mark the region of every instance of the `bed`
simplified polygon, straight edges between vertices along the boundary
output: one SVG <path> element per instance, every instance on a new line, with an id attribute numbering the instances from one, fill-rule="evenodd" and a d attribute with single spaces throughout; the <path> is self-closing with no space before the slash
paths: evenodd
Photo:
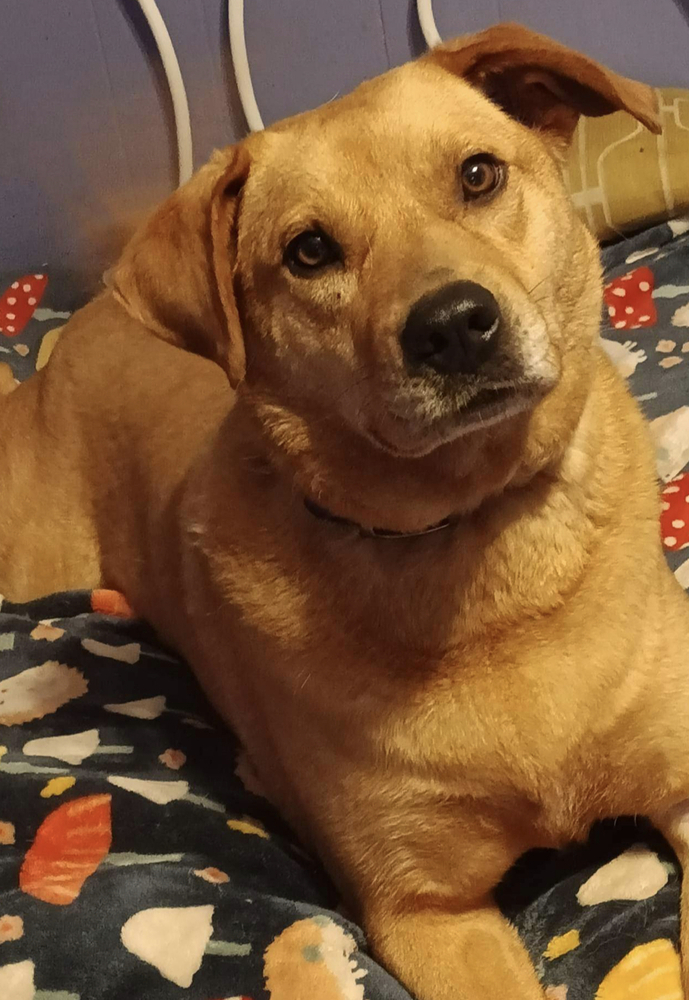
<path id="1" fill-rule="evenodd" d="M 204 1000 L 409 1000 L 409 994 L 370 957 L 362 930 L 349 918 L 323 869 L 304 850 L 261 795 L 235 739 L 213 714 L 187 668 L 130 611 L 121 594 L 101 591 L 58 594 L 26 605 L 0 604 L 0 996 L 9 1000 L 121 1000 L 125 997 Z M 598 824 L 587 843 L 561 852 L 537 851 L 522 858 L 498 888 L 499 903 L 521 933 L 552 1000 L 680 1000 L 678 936 L 678 872 L 673 852 L 642 817 Z M 683 586 L 689 588 L 689 217 L 680 217 L 619 241 L 605 251 L 604 345 L 651 422 L 662 486 L 660 529 L 670 566 Z M 56 307 L 65 297 L 48 270 L 33 274 L 9 274 L 0 288 L 0 379 L 21 381 L 45 364 L 68 314 Z"/>

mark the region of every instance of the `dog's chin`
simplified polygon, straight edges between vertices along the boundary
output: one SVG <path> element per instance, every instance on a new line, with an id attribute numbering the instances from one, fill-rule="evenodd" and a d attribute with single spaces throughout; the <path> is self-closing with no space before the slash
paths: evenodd
<path id="1" fill-rule="evenodd" d="M 432 420 L 386 414 L 377 421 L 363 426 L 364 434 L 378 448 L 399 458 L 421 458 L 440 448 L 468 435 L 495 427 L 532 410 L 548 391 L 544 386 L 526 388 L 502 388 L 481 390 L 473 398 L 453 412 Z"/>

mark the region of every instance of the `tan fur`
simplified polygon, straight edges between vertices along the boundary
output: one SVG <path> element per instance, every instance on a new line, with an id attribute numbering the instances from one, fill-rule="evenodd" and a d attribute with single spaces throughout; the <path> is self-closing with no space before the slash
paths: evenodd
<path id="1" fill-rule="evenodd" d="M 522 28 L 503 26 L 453 44 L 362 86 L 346 98 L 273 127 L 220 154 L 160 209 L 127 248 L 107 290 L 69 321 L 46 368 L 2 401 L 0 589 L 17 600 L 68 587 L 115 586 L 188 659 L 218 709 L 237 731 L 268 794 L 324 861 L 365 926 L 375 954 L 421 1000 L 535 1000 L 543 995 L 523 947 L 492 903 L 492 888 L 523 850 L 582 837 L 597 817 L 648 812 L 687 858 L 684 800 L 689 798 L 689 676 L 685 666 L 689 605 L 663 560 L 652 452 L 641 415 L 597 343 L 601 293 L 597 248 L 574 214 L 561 184 L 559 160 L 579 111 L 601 115 L 621 106 L 657 129 L 652 92 Z M 456 407 L 431 385 L 409 379 L 401 362 L 398 334 L 411 305 L 424 293 L 458 277 L 490 287 L 506 315 L 514 364 L 539 390 L 527 410 L 463 434 Z M 281 264 L 288 239 L 316 222 L 338 238 L 346 263 L 316 278 L 296 279 Z M 458 195 L 457 167 L 478 150 L 491 152 L 509 164 L 507 187 L 488 204 L 463 204 Z M 380 540 L 313 517 L 303 505 L 304 496 L 363 526 L 413 531 L 453 516 L 454 528 L 416 539 Z"/>
<path id="2" fill-rule="evenodd" d="M 0 395 L 7 395 L 15 389 L 16 385 L 10 366 L 4 362 L 0 362 Z"/>

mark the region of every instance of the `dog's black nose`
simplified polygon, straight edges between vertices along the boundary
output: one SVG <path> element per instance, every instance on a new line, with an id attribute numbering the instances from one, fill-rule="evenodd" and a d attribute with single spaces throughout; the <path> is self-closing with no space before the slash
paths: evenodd
<path id="1" fill-rule="evenodd" d="M 405 359 L 411 367 L 426 366 L 441 374 L 471 374 L 477 372 L 484 362 L 494 353 L 500 336 L 501 314 L 498 304 L 491 292 L 479 284 L 469 281 L 455 281 L 423 297 L 412 307 L 400 338 Z"/>

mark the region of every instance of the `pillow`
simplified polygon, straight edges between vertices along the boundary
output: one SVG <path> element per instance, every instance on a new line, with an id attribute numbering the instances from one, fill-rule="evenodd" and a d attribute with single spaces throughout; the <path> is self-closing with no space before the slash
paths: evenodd
<path id="1" fill-rule="evenodd" d="M 600 118 L 582 117 L 575 133 L 565 173 L 565 180 L 578 212 L 600 240 L 611 240 L 628 231 L 671 218 L 689 210 L 689 91 L 678 89 L 658 89 L 657 93 L 660 106 L 663 131 L 656 137 L 624 111 Z"/>

